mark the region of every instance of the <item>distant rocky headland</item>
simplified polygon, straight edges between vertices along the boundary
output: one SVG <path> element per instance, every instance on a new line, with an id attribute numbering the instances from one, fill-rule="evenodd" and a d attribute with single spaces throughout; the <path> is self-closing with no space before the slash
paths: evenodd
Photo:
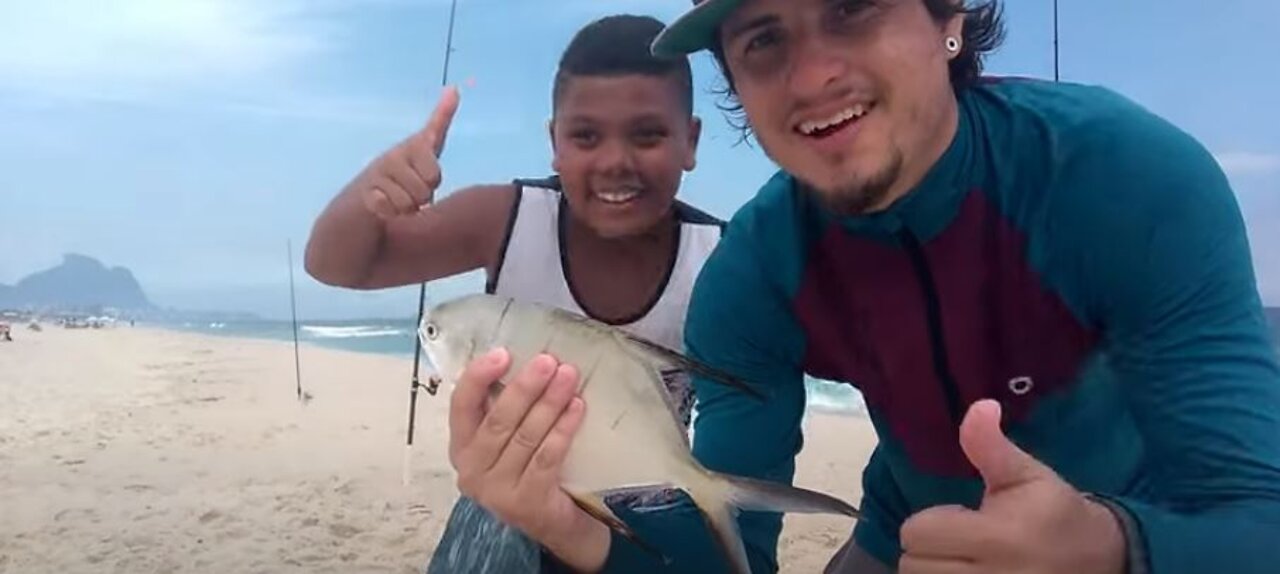
<path id="1" fill-rule="evenodd" d="M 142 286 L 129 269 L 120 266 L 109 267 L 93 257 L 69 252 L 59 265 L 30 274 L 13 285 L 0 284 L 0 311 L 18 311 L 28 315 L 61 316 L 109 316 L 118 318 L 161 321 L 230 321 L 261 320 L 258 316 L 243 312 L 189 311 L 159 307 L 151 302 Z M 1280 307 L 1267 307 L 1266 313 L 1274 339 L 1280 344 Z"/>
<path id="2" fill-rule="evenodd" d="M 128 319 L 151 320 L 251 320 L 259 318 L 251 314 L 231 312 L 196 312 L 165 308 L 155 305 L 148 297 L 143 287 L 129 269 L 121 266 L 109 267 L 93 257 L 69 252 L 58 265 L 26 276 L 13 285 L 0 284 L 0 310 L 40 316 L 106 316 Z"/>

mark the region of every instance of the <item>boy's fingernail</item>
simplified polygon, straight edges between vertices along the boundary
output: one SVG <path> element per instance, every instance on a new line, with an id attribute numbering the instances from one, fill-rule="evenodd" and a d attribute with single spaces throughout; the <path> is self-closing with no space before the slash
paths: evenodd
<path id="1" fill-rule="evenodd" d="M 486 362 L 491 365 L 495 366 L 501 364 L 505 358 L 506 353 L 504 348 L 496 348 L 489 351 L 486 356 Z"/>

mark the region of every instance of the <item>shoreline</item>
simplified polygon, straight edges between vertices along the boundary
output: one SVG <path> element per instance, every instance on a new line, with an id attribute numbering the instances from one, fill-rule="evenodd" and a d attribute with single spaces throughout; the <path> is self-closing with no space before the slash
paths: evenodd
<path id="1" fill-rule="evenodd" d="M 133 572 L 141 571 L 334 572 L 422 572 L 458 493 L 446 454 L 447 391 L 418 397 L 410 485 L 402 483 L 412 359 L 299 343 L 303 390 L 313 397 L 305 405 L 296 399 L 292 341 L 214 335 L 140 325 L 106 330 L 19 331 L 14 343 L 0 344 L 0 496 L 7 504 L 0 521 L 0 571 Z M 797 461 L 796 484 L 860 504 L 860 472 L 876 440 L 865 418 L 812 412 L 805 416 L 805 446 Z M 787 514 L 778 550 L 783 572 L 817 572 L 854 527 L 852 518 Z"/>
<path id="2" fill-rule="evenodd" d="M 867 417 L 866 406 L 855 389 L 833 384 L 829 393 L 815 392 L 813 385 L 808 385 L 806 417 L 809 413 L 839 416 Z M 405 383 L 406 389 L 411 378 L 414 352 L 411 338 L 403 351 L 392 351 L 376 349 L 356 349 L 342 345 L 337 341 L 361 340 L 361 336 L 345 337 L 333 337 L 308 340 L 298 339 L 299 349 L 309 346 L 322 350 L 330 350 L 386 357 L 404 361 Z M 140 328 L 154 329 L 181 334 L 284 343 L 292 346 L 293 340 L 289 338 L 261 334 L 257 335 L 234 332 L 222 332 L 215 330 L 182 327 L 174 325 L 154 323 L 139 324 L 135 327 L 122 327 L 135 329 Z M 433 369 L 424 354 L 421 359 L 420 380 L 425 380 L 425 374 Z M 368 325 L 395 322 L 391 320 L 369 319 L 360 321 Z M 299 331 L 305 331 L 307 326 L 319 329 L 336 328 L 300 324 Z M 398 329 L 392 325 L 383 329 Z M 345 321 L 327 321 L 331 323 L 341 323 Z M 281 323 L 273 320 L 269 323 Z M 819 384 L 828 384 L 814 380 Z M 349 327 L 335 327 L 340 329 Z"/>

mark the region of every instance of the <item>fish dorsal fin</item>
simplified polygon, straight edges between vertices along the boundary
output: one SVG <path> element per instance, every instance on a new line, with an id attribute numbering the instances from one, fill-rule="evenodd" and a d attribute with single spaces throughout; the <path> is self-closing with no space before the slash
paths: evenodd
<path id="1" fill-rule="evenodd" d="M 636 351 L 636 355 L 649 361 L 658 371 L 665 367 L 674 367 L 695 375 L 729 386 L 749 394 L 763 402 L 766 398 L 761 392 L 751 387 L 739 378 L 695 360 L 655 342 L 580 314 L 556 307 L 544 307 L 553 315 L 569 320 L 617 337 L 628 347 Z"/>
<path id="2" fill-rule="evenodd" d="M 665 366 L 678 368 L 687 372 L 734 388 L 749 394 L 762 401 L 766 398 L 761 392 L 751 387 L 739 378 L 688 357 L 651 340 L 618 329 L 619 336 L 642 357 L 646 357 L 658 367 Z"/>

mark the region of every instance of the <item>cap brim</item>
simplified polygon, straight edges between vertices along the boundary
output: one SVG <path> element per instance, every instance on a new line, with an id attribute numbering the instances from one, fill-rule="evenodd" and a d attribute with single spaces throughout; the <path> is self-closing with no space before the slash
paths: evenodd
<path id="1" fill-rule="evenodd" d="M 651 44 L 651 52 L 658 57 L 676 57 L 711 48 L 716 39 L 716 32 L 721 24 L 744 0 L 705 0 L 685 13 L 663 29 Z"/>

